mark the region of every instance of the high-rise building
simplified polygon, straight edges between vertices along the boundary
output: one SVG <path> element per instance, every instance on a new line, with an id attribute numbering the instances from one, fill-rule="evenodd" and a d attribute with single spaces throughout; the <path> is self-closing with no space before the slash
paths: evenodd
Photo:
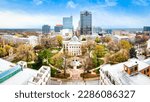
<path id="1" fill-rule="evenodd" d="M 150 26 L 144 26 L 143 31 L 150 31 Z"/>
<path id="2" fill-rule="evenodd" d="M 48 25 L 43 25 L 42 28 L 42 34 L 49 34 L 50 32 L 50 26 Z"/>
<path id="3" fill-rule="evenodd" d="M 71 16 L 69 17 L 63 17 L 63 29 L 73 29 L 73 17 Z"/>
<path id="4" fill-rule="evenodd" d="M 88 11 L 82 11 L 80 14 L 80 31 L 81 35 L 91 35 L 92 33 L 92 13 Z"/>
<path id="5" fill-rule="evenodd" d="M 54 28 L 55 33 L 56 32 L 60 32 L 63 28 L 63 25 L 56 25 Z"/>
<path id="6" fill-rule="evenodd" d="M 144 34 L 150 35 L 150 26 L 144 26 L 143 30 Z"/>

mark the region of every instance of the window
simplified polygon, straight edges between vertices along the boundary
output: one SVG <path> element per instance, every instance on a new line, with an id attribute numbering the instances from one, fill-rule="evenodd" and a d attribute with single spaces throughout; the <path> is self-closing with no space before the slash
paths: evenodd
<path id="1" fill-rule="evenodd" d="M 135 68 L 135 71 L 137 71 L 137 65 Z"/>
<path id="2" fill-rule="evenodd" d="M 132 68 L 130 69 L 131 73 L 133 73 L 134 69 Z"/>
<path id="3" fill-rule="evenodd" d="M 149 71 L 149 67 L 147 70 L 147 74 Z"/>
<path id="4" fill-rule="evenodd" d="M 144 69 L 144 74 L 146 74 L 146 71 Z"/>

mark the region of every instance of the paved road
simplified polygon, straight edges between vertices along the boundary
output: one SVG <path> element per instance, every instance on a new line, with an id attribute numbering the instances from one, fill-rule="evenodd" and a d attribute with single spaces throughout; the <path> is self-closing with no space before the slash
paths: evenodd
<path id="1" fill-rule="evenodd" d="M 48 85 L 100 85 L 100 81 L 98 79 L 95 79 L 91 80 L 85 80 L 87 81 L 79 80 L 71 80 L 65 81 L 57 80 L 59 81 L 53 80 L 49 81 Z"/>
<path id="2" fill-rule="evenodd" d="M 78 66 L 74 65 L 74 69 L 68 69 L 67 72 L 69 72 L 71 77 L 71 79 L 69 80 L 63 81 L 65 80 L 57 80 L 59 81 L 55 80 L 56 81 L 52 80 L 48 83 L 50 84 L 48 85 L 100 85 L 100 83 L 99 79 L 84 80 L 83 79 L 83 78 L 79 75 L 85 71 L 81 68 L 79 69 L 77 69 L 77 67 Z"/>
<path id="3" fill-rule="evenodd" d="M 72 81 L 74 80 L 66 81 L 62 82 L 62 85 L 100 85 L 99 81 L 100 83 L 100 81 L 96 79 L 92 79 L 94 80 L 85 80 L 87 81 L 80 80 L 76 80 Z"/>

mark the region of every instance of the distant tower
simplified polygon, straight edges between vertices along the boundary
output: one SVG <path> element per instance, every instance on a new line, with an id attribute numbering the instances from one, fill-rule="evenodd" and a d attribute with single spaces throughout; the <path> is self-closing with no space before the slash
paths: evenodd
<path id="1" fill-rule="evenodd" d="M 63 29 L 73 29 L 73 17 L 71 16 L 69 17 L 63 17 Z"/>
<path id="2" fill-rule="evenodd" d="M 63 29 L 63 25 L 59 24 L 55 26 L 54 29 L 55 32 L 59 32 Z"/>
<path id="3" fill-rule="evenodd" d="M 92 13 L 88 11 L 82 11 L 80 14 L 80 34 L 83 35 L 92 35 Z"/>
<path id="4" fill-rule="evenodd" d="M 50 26 L 48 25 L 43 25 L 42 28 L 42 34 L 49 34 L 50 32 Z"/>

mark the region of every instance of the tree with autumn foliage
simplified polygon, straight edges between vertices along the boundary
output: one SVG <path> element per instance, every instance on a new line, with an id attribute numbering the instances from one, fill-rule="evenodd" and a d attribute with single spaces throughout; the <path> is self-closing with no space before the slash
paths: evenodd
<path id="1" fill-rule="evenodd" d="M 119 42 L 119 45 L 120 49 L 124 49 L 129 50 L 133 47 L 132 46 L 129 42 L 130 41 L 122 40 Z"/>
<path id="2" fill-rule="evenodd" d="M 16 50 L 16 51 L 15 55 L 16 53 L 15 61 L 19 61 L 22 60 L 28 62 L 36 60 L 36 56 L 34 51 L 32 47 L 32 46 L 24 44 L 22 44 L 18 46 Z"/>
<path id="3" fill-rule="evenodd" d="M 102 45 L 96 45 L 94 49 L 94 53 L 97 57 L 102 58 L 100 57 L 104 57 L 105 53 L 106 55 L 105 47 Z"/>
<path id="4" fill-rule="evenodd" d="M 62 46 L 63 41 L 63 37 L 59 35 L 57 36 L 56 37 L 56 38 L 59 48 Z"/>

